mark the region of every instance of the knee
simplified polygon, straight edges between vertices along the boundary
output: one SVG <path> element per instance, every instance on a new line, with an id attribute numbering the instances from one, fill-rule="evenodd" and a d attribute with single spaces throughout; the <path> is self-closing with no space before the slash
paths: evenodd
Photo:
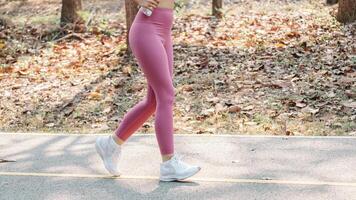
<path id="1" fill-rule="evenodd" d="M 159 102 L 162 104 L 167 105 L 173 105 L 175 101 L 175 96 L 174 89 L 173 87 L 168 90 L 164 92 L 163 91 L 159 98 Z"/>
<path id="2" fill-rule="evenodd" d="M 156 107 L 157 102 L 156 104 L 156 99 L 154 95 L 150 96 L 147 96 L 146 99 L 145 104 L 146 102 L 146 106 L 152 108 L 154 111 Z"/>

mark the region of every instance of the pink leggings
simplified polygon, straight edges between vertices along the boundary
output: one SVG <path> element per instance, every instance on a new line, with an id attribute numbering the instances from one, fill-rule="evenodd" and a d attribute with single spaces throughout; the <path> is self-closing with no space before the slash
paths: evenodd
<path id="1" fill-rule="evenodd" d="M 139 11 L 134 20 L 129 32 L 129 43 L 135 57 L 147 80 L 147 94 L 146 98 L 138 103 L 125 114 L 119 126 L 114 132 L 120 139 L 124 141 L 132 135 L 151 115 L 155 113 L 155 120 L 154 122 L 156 137 L 162 155 L 170 154 L 174 153 L 173 134 L 173 107 L 175 96 L 173 82 L 173 49 L 171 35 L 171 31 L 173 20 L 173 9 L 156 7 L 151 16 L 147 16 Z"/>

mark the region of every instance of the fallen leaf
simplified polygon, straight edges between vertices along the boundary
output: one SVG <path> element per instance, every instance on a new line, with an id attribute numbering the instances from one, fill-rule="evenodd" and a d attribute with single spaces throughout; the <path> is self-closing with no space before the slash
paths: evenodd
<path id="1" fill-rule="evenodd" d="M 356 108 L 356 101 L 345 101 L 341 103 L 343 104 L 342 105 L 346 107 L 352 108 Z"/>
<path id="2" fill-rule="evenodd" d="M 193 91 L 193 86 L 191 85 L 183 85 L 181 88 L 182 91 L 185 91 L 189 92 Z"/>
<path id="3" fill-rule="evenodd" d="M 218 112 L 226 110 L 225 109 L 225 108 L 221 103 L 217 103 L 215 106 L 215 111 Z"/>
<path id="4" fill-rule="evenodd" d="M 307 104 L 302 102 L 296 102 L 296 107 L 303 108 L 307 106 Z"/>
<path id="5" fill-rule="evenodd" d="M 309 113 L 310 113 L 314 115 L 320 111 L 318 110 L 320 109 L 316 108 L 315 109 L 309 106 L 306 107 L 302 109 L 302 112 Z"/>
<path id="6" fill-rule="evenodd" d="M 206 97 L 207 102 L 214 103 L 215 103 L 219 102 L 220 98 L 216 97 Z"/>
<path id="7" fill-rule="evenodd" d="M 234 106 L 232 106 L 228 108 L 228 110 L 230 113 L 234 113 L 239 112 L 241 111 L 241 107 L 236 105 Z"/>
<path id="8" fill-rule="evenodd" d="M 242 110 L 245 111 L 249 111 L 254 109 L 254 106 L 252 105 L 248 105 L 250 106 L 243 107 Z"/>
<path id="9" fill-rule="evenodd" d="M 123 74 L 127 75 L 131 75 L 132 71 L 132 67 L 130 65 L 128 66 L 124 66 L 122 69 Z"/>
<path id="10" fill-rule="evenodd" d="M 100 100 L 102 96 L 102 94 L 98 92 L 91 92 L 88 96 L 89 99 L 94 100 Z"/>
<path id="11" fill-rule="evenodd" d="M 346 90 L 345 93 L 349 98 L 356 98 L 356 92 L 350 90 Z"/>

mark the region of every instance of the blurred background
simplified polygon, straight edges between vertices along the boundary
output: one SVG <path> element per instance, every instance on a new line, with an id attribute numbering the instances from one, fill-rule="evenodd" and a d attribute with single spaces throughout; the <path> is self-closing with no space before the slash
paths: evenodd
<path id="1" fill-rule="evenodd" d="M 329 1 L 317 0 L 225 0 L 203 1 L 176 0 L 174 13 L 175 19 L 172 34 L 174 42 L 174 82 L 176 90 L 176 99 L 174 111 L 174 125 L 176 133 L 189 134 L 260 134 L 283 135 L 355 135 L 356 101 L 355 77 L 356 55 L 355 29 L 356 3 L 352 0 Z M 146 96 L 146 81 L 127 45 L 127 32 L 137 11 L 134 1 L 88 0 L 0 0 L 0 131 L 34 131 L 79 133 L 112 132 L 118 125 L 124 114 Z M 138 131 L 142 133 L 153 133 L 153 116 Z"/>

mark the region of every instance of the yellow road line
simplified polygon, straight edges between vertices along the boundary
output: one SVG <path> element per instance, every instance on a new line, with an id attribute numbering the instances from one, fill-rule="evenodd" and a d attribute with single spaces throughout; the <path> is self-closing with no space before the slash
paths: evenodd
<path id="1" fill-rule="evenodd" d="M 310 139 L 314 138 L 325 139 L 332 139 L 330 138 L 337 139 L 356 139 L 356 136 L 294 136 L 272 135 L 251 135 L 221 134 L 173 134 L 176 136 L 197 137 L 251 137 L 261 137 L 282 138 L 306 138 Z M 58 133 L 38 132 L 0 132 L 0 135 L 18 135 L 39 136 L 90 136 L 109 135 L 113 133 L 88 133 L 84 134 L 78 133 L 66 133 L 62 132 Z M 155 136 L 155 134 L 153 133 L 141 134 L 143 133 L 136 133 L 132 136 Z"/>
<path id="2" fill-rule="evenodd" d="M 321 181 L 307 181 L 285 180 L 274 180 L 252 179 L 236 179 L 230 178 L 232 179 L 222 178 L 189 178 L 184 181 L 193 181 L 212 182 L 235 183 L 250 183 L 273 184 L 282 184 L 305 185 L 319 185 L 342 186 L 347 186 L 356 187 L 356 182 L 343 182 Z M 44 172 L 38 173 L 32 172 L 0 172 L 0 176 L 29 176 L 52 177 L 63 177 L 86 178 L 92 178 L 115 179 L 133 179 L 154 180 L 158 180 L 158 177 L 154 176 L 133 176 L 127 175 L 115 176 L 95 174 L 77 174 L 55 173 L 48 173 Z"/>

